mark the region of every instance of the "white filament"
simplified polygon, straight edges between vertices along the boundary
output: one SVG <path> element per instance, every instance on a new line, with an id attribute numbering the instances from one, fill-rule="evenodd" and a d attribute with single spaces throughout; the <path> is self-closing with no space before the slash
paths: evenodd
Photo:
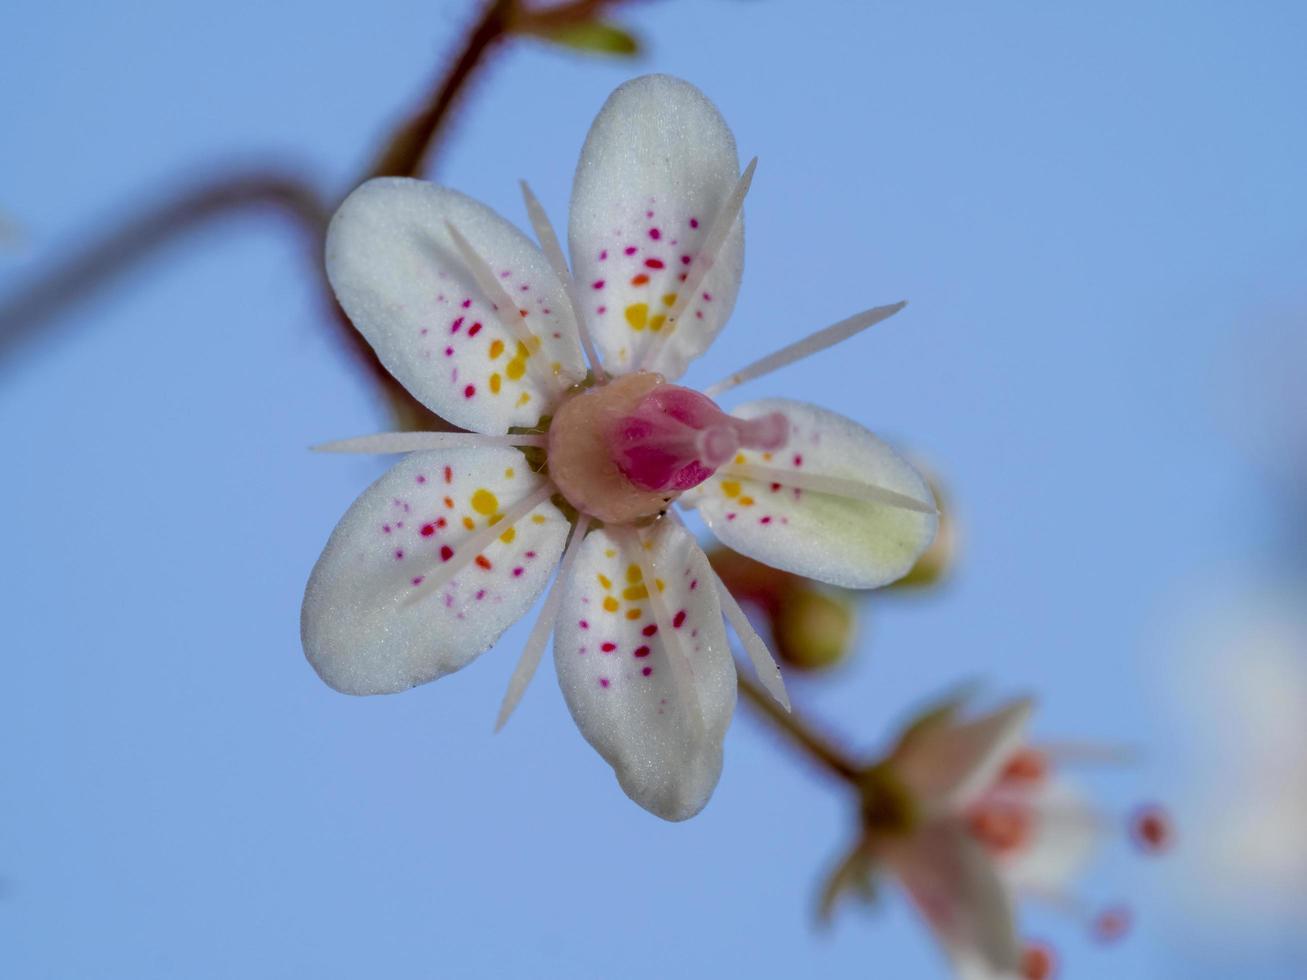
<path id="1" fill-rule="evenodd" d="M 425 577 L 422 583 L 406 595 L 402 601 L 403 605 L 409 605 L 439 590 L 519 520 L 551 496 L 555 489 L 552 483 L 546 482 L 544 486 L 533 492 L 506 511 L 502 519 L 472 534 L 458 545 L 453 555 Z"/>
<path id="2" fill-rule="evenodd" d="M 708 227 L 702 245 L 693 259 L 677 299 L 667 314 L 664 328 L 656 334 L 642 357 L 640 369 L 651 369 L 666 338 L 675 330 L 678 320 L 698 294 L 704 278 L 714 265 L 727 237 L 740 215 L 744 199 L 750 187 L 758 161 L 755 156 L 750 162 Z"/>
<path id="3" fill-rule="evenodd" d="M 469 447 L 485 448 L 496 447 L 540 447 L 547 443 L 544 435 L 483 435 L 478 433 L 428 432 L 409 431 L 381 433 L 327 442 L 311 447 L 312 451 L 337 453 L 384 454 L 407 453 L 417 451 Z"/>
<path id="4" fill-rule="evenodd" d="M 826 349 L 847 339 L 901 311 L 908 304 L 900 302 L 895 304 L 878 307 L 862 312 L 817 331 L 766 356 L 755 361 L 703 390 L 704 395 L 712 398 L 743 383 L 760 377 Z"/>
<path id="5" fill-rule="evenodd" d="M 522 698 L 539 665 L 548 639 L 556 624 L 562 597 L 581 544 L 590 525 L 590 517 L 580 515 L 559 566 L 553 583 L 509 682 L 495 725 L 496 733 L 502 729 Z"/>
<path id="6" fill-rule="evenodd" d="M 607 376 L 592 339 L 577 295 L 576 284 L 570 272 L 561 246 L 545 211 L 525 180 L 521 180 L 520 184 L 529 218 L 543 252 L 553 270 L 565 287 L 575 320 L 579 339 L 597 381 L 602 383 Z"/>
<path id="7" fill-rule="evenodd" d="M 718 476 L 731 476 L 760 482 L 775 483 L 793 488 L 855 500 L 877 503 L 923 514 L 934 515 L 938 513 L 936 506 L 905 494 L 859 480 L 749 464 L 731 464 L 717 470 Z"/>
<path id="8" fill-rule="evenodd" d="M 525 323 L 517 305 L 507 293 L 489 265 L 477 252 L 465 236 L 451 223 L 446 220 L 446 227 L 479 288 L 493 306 L 497 319 L 516 339 L 525 345 L 529 353 L 534 354 L 541 350 L 541 342 Z M 546 390 L 556 390 L 562 384 L 543 363 L 543 358 L 527 357 L 527 366 L 542 380 Z"/>
<path id="9" fill-rule="evenodd" d="M 755 630 L 744 612 L 719 576 L 714 571 L 714 582 L 720 604 L 726 618 L 744 647 L 759 680 L 767 691 L 787 712 L 792 709 L 781 672 L 766 644 Z"/>

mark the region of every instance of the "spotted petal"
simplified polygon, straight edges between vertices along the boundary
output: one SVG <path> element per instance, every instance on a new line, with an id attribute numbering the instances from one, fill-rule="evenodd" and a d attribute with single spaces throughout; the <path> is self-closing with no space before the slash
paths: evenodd
<path id="1" fill-rule="evenodd" d="M 326 245 L 327 272 L 341 305 L 387 368 L 418 400 L 451 423 L 479 432 L 498 435 L 514 425 L 531 426 L 550 408 L 562 382 L 572 382 L 585 375 L 573 313 L 564 287 L 537 246 L 495 212 L 458 192 L 422 181 L 382 177 L 363 184 L 346 199 L 331 222 Z M 450 229 L 462 235 L 502 289 L 498 297 L 513 309 L 498 308 Z"/>
<path id="2" fill-rule="evenodd" d="M 736 676 L 707 559 L 687 531 L 664 520 L 647 539 L 643 559 L 635 536 L 606 530 L 592 532 L 583 544 L 563 600 L 555 638 L 555 662 L 562 691 L 581 732 L 613 768 L 624 791 L 638 804 L 666 820 L 683 820 L 699 812 L 707 802 L 720 776 L 723 741 L 736 699 Z M 641 564 L 656 578 L 651 588 Z"/>
<path id="3" fill-rule="evenodd" d="M 851 588 L 875 588 L 905 575 L 934 538 L 938 522 L 930 489 L 911 466 L 865 428 L 837 414 L 798 401 L 768 399 L 741 405 L 731 413 L 746 420 L 777 411 L 789 418 L 790 436 L 786 449 L 775 452 L 744 451 L 709 480 L 681 499 L 688 505 L 697 507 L 713 533 L 727 546 L 767 564 L 814 579 Z"/>
<path id="4" fill-rule="evenodd" d="M 395 693 L 458 670 L 493 644 L 503 630 L 525 613 L 546 583 L 566 539 L 568 522 L 548 498 L 547 484 L 533 474 L 520 453 L 511 449 L 459 449 L 409 454 L 360 496 L 338 524 L 312 573 L 305 595 L 301 624 L 303 645 L 310 663 L 330 686 L 348 694 Z M 490 540 L 474 556 L 469 549 L 488 535 Z M 443 583 L 442 569 L 461 568 Z M 534 498 L 541 502 L 512 520 Z"/>
<path id="5" fill-rule="evenodd" d="M 688 361 L 705 350 L 730 315 L 739 286 L 743 261 L 743 218 L 734 220 L 714 256 L 700 253 L 713 221 L 734 190 L 740 176 L 734 138 L 715 106 L 691 84 L 668 76 L 650 75 L 625 83 L 610 96 L 590 129 L 576 173 L 570 212 L 569 241 L 580 304 L 605 364 L 617 374 L 643 367 L 659 371 L 673 380 L 682 374 Z M 696 280 L 695 262 L 713 262 L 692 298 L 679 295 Z M 675 325 L 667 319 L 679 302 Z"/>

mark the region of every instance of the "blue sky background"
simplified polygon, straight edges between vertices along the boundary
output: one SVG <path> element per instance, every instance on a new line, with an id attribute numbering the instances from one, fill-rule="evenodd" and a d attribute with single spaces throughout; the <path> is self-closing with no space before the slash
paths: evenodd
<path id="1" fill-rule="evenodd" d="M 849 832 L 846 800 L 741 708 L 728 740 L 726 773 L 709 808 L 687 825 L 666 825 L 633 806 L 573 726 L 546 666 L 504 734 L 490 730 L 527 623 L 462 674 L 397 697 L 352 700 L 323 687 L 299 653 L 298 613 L 303 584 L 333 524 L 382 463 L 310 455 L 307 444 L 385 427 L 384 409 L 323 329 L 322 302 L 295 235 L 272 219 L 241 216 L 189 238 L 69 315 L 57 340 L 0 369 L 4 678 L 0 685 L 0 977 L 386 977 L 943 976 L 940 957 L 897 897 L 872 917 L 849 909 L 827 935 L 810 928 L 814 884 Z M 794 695 L 860 746 L 875 747 L 914 704 L 962 678 L 1041 696 L 1040 734 L 1144 745 L 1141 766 L 1086 775 L 1089 791 L 1112 813 L 1140 798 L 1178 799 L 1202 764 L 1160 707 L 1169 692 L 1154 641 L 1188 578 L 1245 552 L 1275 524 L 1257 475 L 1228 434 L 1229 369 L 1268 321 L 1302 323 L 1307 303 L 1307 138 L 1303 125 L 1307 8 L 1298 3 L 830 3 L 686 0 L 637 6 L 622 18 L 649 42 L 640 64 L 583 60 L 523 42 L 477 83 L 439 161 L 439 178 L 525 223 L 515 181 L 526 176 L 561 227 L 580 141 L 608 91 L 630 75 L 654 69 L 688 77 L 717 102 L 759 170 L 749 201 L 746 278 L 732 323 L 688 379 L 706 383 L 798 334 L 871 305 L 910 298 L 907 312 L 839 350 L 739 391 L 808 398 L 857 418 L 924 456 L 943 476 L 964 524 L 962 561 L 949 587 L 928 597 L 879 599 L 868 607 L 863 656 L 831 679 L 791 681 Z M 387 127 L 416 101 L 469 15 L 469 4 L 437 1 L 89 4 L 19 1 L 0 10 L 0 205 L 27 233 L 22 250 L 0 254 L 0 297 L 137 202 L 233 163 L 280 160 L 343 192 Z M 1060 948 L 1066 977 L 1299 977 L 1303 950 L 1187 921 L 1166 866 L 1141 862 L 1121 843 L 1082 882 L 1091 903 L 1129 899 L 1139 922 L 1128 942 L 1102 950 L 1072 921 L 1033 909 L 1026 930 Z"/>

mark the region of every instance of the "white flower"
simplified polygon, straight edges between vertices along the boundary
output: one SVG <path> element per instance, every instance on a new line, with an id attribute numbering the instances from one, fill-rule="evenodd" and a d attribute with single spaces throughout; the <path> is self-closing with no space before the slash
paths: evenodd
<path id="1" fill-rule="evenodd" d="M 856 423 L 801 402 L 776 399 L 745 404 L 727 416 L 704 396 L 670 383 L 710 344 L 732 310 L 743 266 L 742 202 L 754 167 L 740 175 L 733 137 L 716 109 L 695 87 L 666 76 L 647 76 L 615 90 L 593 125 L 577 168 L 570 218 L 571 272 L 541 207 L 522 185 L 541 249 L 488 208 L 454 191 L 417 180 L 373 179 L 350 195 L 331 222 L 326 251 L 328 275 L 342 306 L 390 371 L 423 405 L 470 433 L 391 433 L 327 445 L 330 450 L 410 453 L 360 497 L 337 526 L 308 582 L 302 617 L 303 646 L 312 665 L 330 686 L 353 695 L 396 692 L 449 674 L 469 663 L 529 608 L 561 565 L 500 711 L 502 725 L 533 673 L 552 630 L 559 683 L 580 731 L 613 767 L 622 787 L 639 805 L 668 820 L 685 819 L 704 807 L 720 775 L 723 738 L 737 697 L 735 671 L 722 619 L 729 618 L 773 695 L 786 698 L 776 666 L 690 535 L 667 508 L 682 494 L 718 536 L 737 550 L 800 574 L 847 586 L 871 588 L 903 576 L 934 536 L 937 515 L 927 484 L 895 453 Z M 718 393 L 836 342 L 901 309 L 901 303 L 843 321 L 731 375 L 708 392 Z"/>
<path id="2" fill-rule="evenodd" d="M 1052 952 L 1042 944 L 1022 946 L 1015 927 L 1014 906 L 1017 897 L 1041 900 L 1084 921 L 1100 940 L 1116 939 L 1128 924 L 1128 910 L 1118 905 L 1091 916 L 1072 895 L 1071 883 L 1082 872 L 1109 826 L 1056 770 L 1059 762 L 1109 761 L 1120 757 L 1119 751 L 1090 745 L 1030 746 L 1024 732 L 1033 704 L 1024 698 L 990 714 L 969 720 L 958 719 L 955 705 L 928 715 L 910 728 L 883 765 L 891 780 L 912 801 L 895 832 L 874 841 L 867 859 L 880 862 L 895 874 L 938 938 L 960 978 L 1026 978 L 1037 980 L 1052 975 Z M 1145 850 L 1160 851 L 1169 833 L 1166 815 L 1159 808 L 1146 808 L 1136 817 L 1134 830 Z"/>

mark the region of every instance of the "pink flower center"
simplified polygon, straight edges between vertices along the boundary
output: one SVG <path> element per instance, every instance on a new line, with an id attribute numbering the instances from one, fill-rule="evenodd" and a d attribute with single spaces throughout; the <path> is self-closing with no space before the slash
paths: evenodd
<path id="1" fill-rule="evenodd" d="M 731 460 L 740 449 L 774 450 L 782 448 L 788 439 L 788 421 L 778 412 L 746 420 L 726 415 L 709 398 L 693 390 L 664 383 L 647 392 L 631 412 L 619 420 L 607 434 L 611 454 L 620 471 L 641 490 L 683 492 L 705 481 L 721 466 Z"/>

